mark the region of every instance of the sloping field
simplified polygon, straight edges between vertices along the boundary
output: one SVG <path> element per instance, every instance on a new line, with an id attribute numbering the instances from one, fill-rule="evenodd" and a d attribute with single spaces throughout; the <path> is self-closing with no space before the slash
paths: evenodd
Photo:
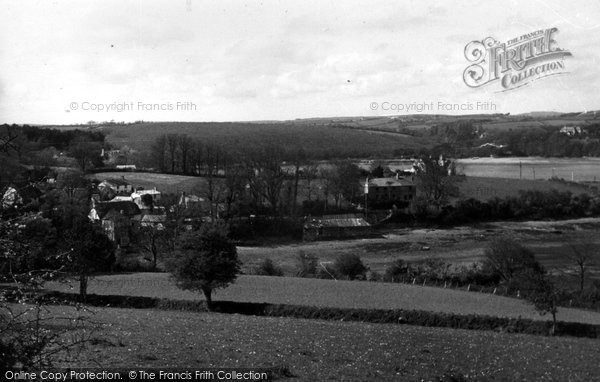
<path id="1" fill-rule="evenodd" d="M 548 319 L 539 315 L 532 306 L 523 301 L 499 296 L 446 289 L 402 284 L 359 282 L 296 278 L 290 277 L 240 276 L 234 284 L 227 288 L 216 292 L 214 299 L 231 301 L 299 305 L 323 307 L 393 309 L 421 310 L 465 314 L 475 314 L 517 318 Z M 203 298 L 200 294 L 179 290 L 169 278 L 169 274 L 151 273 L 139 273 L 135 274 L 102 276 L 91 280 L 88 292 L 95 294 L 142 296 L 186 300 L 199 300 Z M 564 308 L 560 308 L 558 316 L 559 320 L 566 321 L 600 324 L 600 313 Z M 71 291 L 67 284 L 49 283 L 46 288 L 52 290 Z"/>
<path id="2" fill-rule="evenodd" d="M 84 313 L 100 324 L 93 341 L 85 346 L 76 360 L 67 359 L 56 363 L 55 367 L 123 368 L 133 370 L 140 368 L 236 368 L 273 368 L 281 370 L 278 380 L 325 381 L 435 381 L 439 380 L 566 381 L 593 381 L 600 375 L 600 367 L 596 361 L 600 355 L 600 341 L 593 339 L 579 339 L 563 337 L 548 337 L 410 326 L 279 318 L 257 317 L 226 314 L 104 308 L 92 308 L 92 312 Z M 65 314 L 66 307 L 50 306 L 48 312 L 59 317 Z"/>
<path id="3" fill-rule="evenodd" d="M 553 181 L 549 180 L 515 179 L 478 176 L 467 176 L 463 181 L 458 183 L 460 197 L 464 199 L 469 198 L 474 198 L 483 201 L 496 197 L 501 198 L 518 195 L 519 191 L 524 190 L 548 191 L 554 189 L 563 192 L 568 191 L 575 195 L 586 193 L 590 195 L 593 193 L 589 188 L 579 184 Z"/>
<path id="4" fill-rule="evenodd" d="M 143 187 L 147 189 L 157 188 L 157 190 L 165 194 L 172 193 L 176 193 L 179 191 L 184 191 L 190 193 L 202 194 L 206 184 L 206 180 L 201 177 L 186 176 L 180 175 L 139 172 L 102 172 L 90 175 L 99 180 L 112 179 L 121 179 L 123 178 L 135 187 Z"/>
<path id="5" fill-rule="evenodd" d="M 531 180 L 538 179 L 551 179 L 553 176 L 567 180 L 573 180 L 577 182 L 584 181 L 593 181 L 600 180 L 600 158 L 551 158 L 529 157 L 507 157 L 505 158 L 470 158 L 457 160 L 457 165 L 467 177 L 489 177 Z"/>
<path id="6" fill-rule="evenodd" d="M 346 157 L 369 156 L 375 153 L 382 155 L 389 155 L 396 149 L 400 147 L 411 147 L 417 149 L 428 144 L 425 140 L 407 136 L 393 135 L 382 135 L 375 132 L 353 129 L 347 129 L 328 126 L 303 125 L 288 123 L 273 123 L 269 124 L 249 123 L 194 123 L 167 122 L 163 123 L 145 123 L 105 128 L 108 141 L 118 146 L 126 145 L 141 150 L 148 150 L 155 138 L 163 134 L 186 134 L 192 138 L 198 138 L 206 142 L 210 142 L 219 144 L 231 151 L 239 150 L 249 147 L 255 147 L 266 143 L 275 144 L 289 149 L 302 147 L 309 154 L 321 157 Z"/>

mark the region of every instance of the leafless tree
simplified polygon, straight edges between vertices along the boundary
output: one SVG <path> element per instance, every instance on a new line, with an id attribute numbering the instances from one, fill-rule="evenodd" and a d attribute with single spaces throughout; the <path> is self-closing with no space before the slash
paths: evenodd
<path id="1" fill-rule="evenodd" d="M 597 252 L 596 246 L 588 240 L 583 239 L 577 242 L 569 244 L 569 250 L 566 255 L 571 264 L 571 269 L 575 274 L 579 281 L 579 288 L 582 293 L 585 285 L 586 276 L 589 272 L 590 268 L 595 265 L 595 255 Z"/>
<path id="2" fill-rule="evenodd" d="M 259 198 L 264 197 L 269 203 L 274 214 L 279 213 L 279 202 L 282 188 L 285 181 L 285 173 L 281 166 L 284 155 L 283 151 L 279 146 L 270 145 L 247 151 L 245 157 L 246 174 L 248 179 L 248 183 L 258 205 L 260 202 Z"/>

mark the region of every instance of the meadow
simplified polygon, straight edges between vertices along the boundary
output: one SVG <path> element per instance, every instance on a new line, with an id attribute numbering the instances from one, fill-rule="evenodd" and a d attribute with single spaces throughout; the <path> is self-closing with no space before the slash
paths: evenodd
<path id="1" fill-rule="evenodd" d="M 106 133 L 108 142 L 118 147 L 125 145 L 140 150 L 149 150 L 153 142 L 158 136 L 171 133 L 178 134 L 186 134 L 192 138 L 198 138 L 204 141 L 222 145 L 232 152 L 242 150 L 248 147 L 255 147 L 268 143 L 288 148 L 301 147 L 311 156 L 323 158 L 342 157 L 369 157 L 373 153 L 384 155 L 390 155 L 396 148 L 408 146 L 417 149 L 428 145 L 427 139 L 400 135 L 382 135 L 372 131 L 341 128 L 328 125 L 317 125 L 280 122 L 276 123 L 192 123 L 173 122 L 165 123 L 155 123 L 141 123 L 123 126 L 103 127 L 102 131 Z"/>
<path id="2" fill-rule="evenodd" d="M 217 290 L 214 294 L 213 300 L 259 303 L 282 304 L 320 307 L 343 308 L 420 310 L 436 312 L 454 313 L 464 315 L 472 314 L 514 318 L 520 317 L 538 320 L 548 320 L 547 316 L 540 316 L 533 307 L 522 300 L 488 294 L 405 284 L 382 283 L 266 276 L 246 276 L 239 276 L 235 283 L 224 289 Z M 202 294 L 178 289 L 166 273 L 136 273 L 99 276 L 90 281 L 88 292 L 92 294 L 152 297 L 179 300 L 203 300 Z M 561 308 L 557 317 L 562 321 L 600 324 L 600 313 L 567 308 Z M 48 283 L 45 289 L 67 292 L 72 291 L 70 285 L 62 283 Z"/>
<path id="3" fill-rule="evenodd" d="M 100 172 L 89 175 L 99 180 L 112 179 L 124 179 L 130 183 L 135 187 L 142 187 L 145 189 L 152 189 L 156 187 L 158 191 L 164 194 L 177 194 L 182 191 L 199 195 L 203 194 L 207 186 L 206 179 L 201 177 L 145 172 Z"/>
<path id="4" fill-rule="evenodd" d="M 481 177 L 491 177 L 515 179 L 519 178 L 533 180 L 538 179 L 551 179 L 553 176 L 567 180 L 574 180 L 575 182 L 600 180 L 600 158 L 555 158 L 519 157 L 508 157 L 506 158 L 477 158 L 461 159 L 457 160 L 458 166 L 466 176 Z M 521 172 L 519 167 L 521 162 Z"/>
<path id="5" fill-rule="evenodd" d="M 60 306 L 48 307 L 47 313 L 57 317 L 84 315 L 95 322 L 91 332 L 91 340 L 80 351 L 56 360 L 56 367 L 105 367 L 135 370 L 142 368 L 272 368 L 277 380 L 332 380 L 355 381 L 378 380 L 424 381 L 447 380 L 473 381 L 478 380 L 543 381 L 592 381 L 600 374 L 600 365 L 592 361 L 600 356 L 599 340 L 562 337 L 546 337 L 478 331 L 379 324 L 245 316 L 228 314 L 101 308 L 80 311 Z"/>
<path id="6" fill-rule="evenodd" d="M 478 175 L 467 175 L 464 180 L 458 183 L 459 191 L 459 198 L 465 199 L 472 198 L 484 201 L 497 197 L 502 198 L 518 196 L 519 191 L 526 191 L 530 190 L 541 191 L 548 191 L 554 189 L 563 192 L 570 192 L 574 195 L 578 195 L 584 193 L 591 195 L 598 191 L 581 184 L 542 179 L 524 179 L 504 177 L 495 177 L 494 168 L 483 165 L 479 169 L 470 168 L 464 173 L 470 172 Z"/>

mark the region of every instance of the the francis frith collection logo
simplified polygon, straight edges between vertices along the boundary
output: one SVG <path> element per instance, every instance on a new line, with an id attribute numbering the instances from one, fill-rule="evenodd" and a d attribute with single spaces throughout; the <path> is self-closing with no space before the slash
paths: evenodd
<path id="1" fill-rule="evenodd" d="M 529 84 L 533 81 L 546 77 L 566 73 L 565 58 L 573 55 L 568 51 L 559 48 L 555 38 L 558 32 L 558 28 L 550 28 L 535 31 L 512 39 L 504 43 L 500 43 L 492 37 L 488 37 L 480 41 L 472 41 L 466 45 L 464 53 L 470 64 L 464 71 L 463 78 L 467 86 L 474 88 L 499 81 L 501 87 L 500 91 L 512 90 Z"/>

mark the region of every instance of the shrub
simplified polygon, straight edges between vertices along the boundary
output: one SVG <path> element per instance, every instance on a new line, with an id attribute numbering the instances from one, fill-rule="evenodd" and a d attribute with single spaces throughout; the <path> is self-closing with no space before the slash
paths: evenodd
<path id="1" fill-rule="evenodd" d="M 536 260 L 532 251 L 507 237 L 502 237 L 491 242 L 490 246 L 485 252 L 485 258 L 483 264 L 483 271 L 506 282 L 510 282 L 510 280 L 522 273 L 531 272 L 543 274 L 544 270 L 540 263 Z"/>
<path id="2" fill-rule="evenodd" d="M 281 268 L 274 263 L 270 258 L 266 258 L 256 267 L 255 272 L 256 275 L 271 276 L 283 276 L 283 272 Z"/>
<path id="3" fill-rule="evenodd" d="M 350 280 L 353 280 L 360 277 L 364 278 L 367 269 L 358 255 L 352 254 L 343 254 L 338 256 L 334 263 L 334 268 L 338 274 L 345 277 Z"/>
<path id="4" fill-rule="evenodd" d="M 410 277 L 412 270 L 408 263 L 401 259 L 397 259 L 387 267 L 384 276 L 384 281 L 399 282 L 407 277 Z"/>
<path id="5" fill-rule="evenodd" d="M 383 276 L 379 273 L 378 272 L 369 270 L 369 271 L 366 272 L 366 279 L 367 281 L 376 282 L 381 281 L 383 278 Z"/>

